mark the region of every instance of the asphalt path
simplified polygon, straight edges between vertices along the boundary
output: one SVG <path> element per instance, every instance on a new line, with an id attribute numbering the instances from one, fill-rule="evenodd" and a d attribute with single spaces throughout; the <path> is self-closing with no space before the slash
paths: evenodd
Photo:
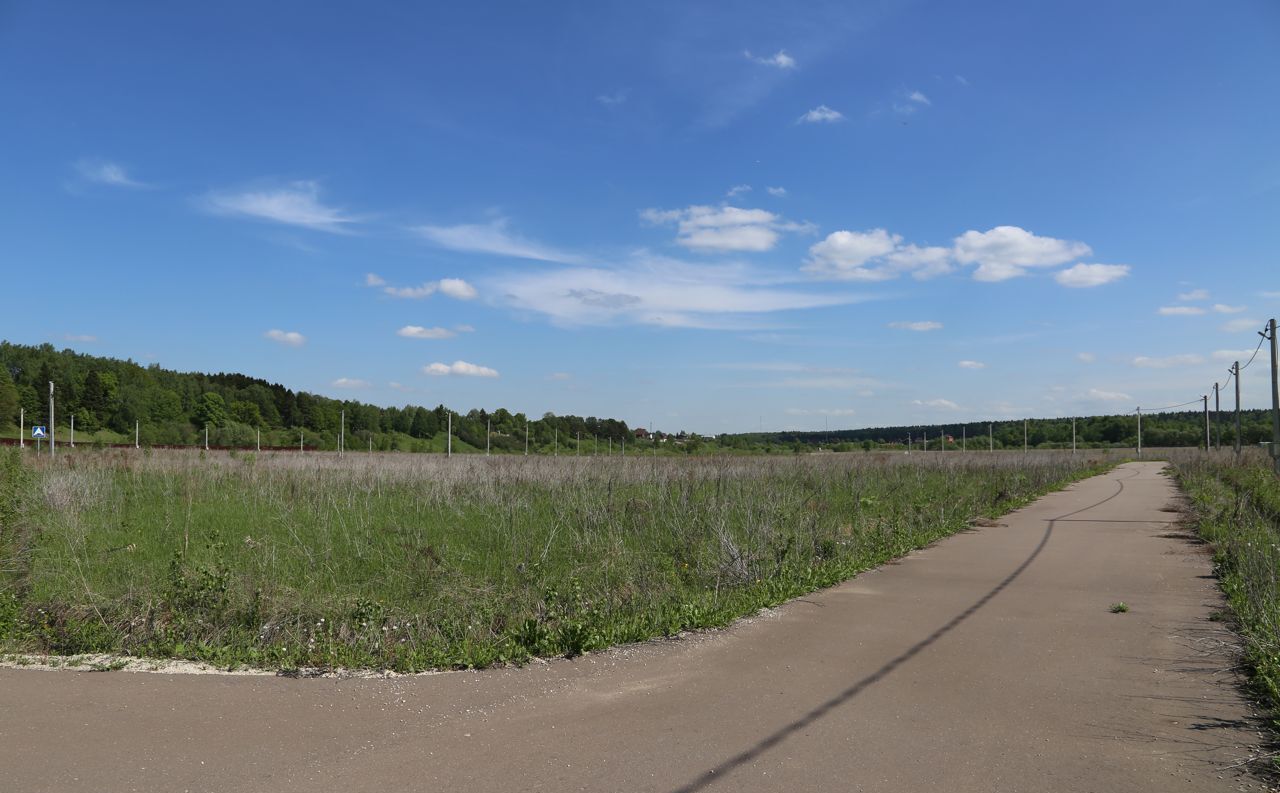
<path id="1" fill-rule="evenodd" d="M 1132 463 L 1054 493 L 990 526 L 963 533 L 845 583 L 718 631 L 519 668 L 378 679 L 293 679 L 272 677 L 0 669 L 0 791 L 307 791 L 792 791 L 1205 791 L 1263 789 L 1248 771 L 1261 739 L 1235 670 L 1235 639 L 1211 614 L 1224 608 L 1205 548 L 1180 526 L 1177 491 L 1160 463 Z M 1131 610 L 1111 614 L 1110 605 L 1124 601 Z"/>

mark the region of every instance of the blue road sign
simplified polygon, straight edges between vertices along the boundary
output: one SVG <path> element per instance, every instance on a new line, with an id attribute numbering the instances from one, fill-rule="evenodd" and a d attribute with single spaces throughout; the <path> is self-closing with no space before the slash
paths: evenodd
<path id="1" fill-rule="evenodd" d="M 47 438 L 47 428 L 44 426 L 38 426 L 33 425 L 31 438 L 35 439 Z"/>

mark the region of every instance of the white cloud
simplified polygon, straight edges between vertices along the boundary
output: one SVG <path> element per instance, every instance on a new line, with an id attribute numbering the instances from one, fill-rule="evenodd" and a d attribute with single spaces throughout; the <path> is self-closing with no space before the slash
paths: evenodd
<path id="1" fill-rule="evenodd" d="M 752 191 L 751 185 L 744 184 L 740 184 L 732 187 L 727 191 L 726 195 L 730 198 L 732 198 Z"/>
<path id="2" fill-rule="evenodd" d="M 960 405 L 950 400 L 938 398 L 929 400 L 913 400 L 912 405 L 951 410 L 958 410 Z"/>
<path id="3" fill-rule="evenodd" d="M 641 219 L 653 225 L 677 224 L 677 243 L 688 249 L 703 251 L 738 252 L 761 252 L 771 250 L 776 244 L 782 232 L 805 232 L 813 230 L 812 224 L 786 221 L 775 213 L 760 209 L 747 209 L 730 206 L 718 206 L 693 205 L 682 209 L 664 210 L 651 208 L 640 211 Z"/>
<path id="4" fill-rule="evenodd" d="M 411 287 L 405 287 L 383 286 L 383 292 L 393 297 L 408 299 L 420 299 L 428 297 L 435 293 L 439 289 L 439 284 L 435 282 L 425 282 L 419 286 Z"/>
<path id="5" fill-rule="evenodd" d="M 1133 398 L 1128 394 L 1091 388 L 1087 393 L 1087 398 L 1098 401 L 1117 402 L 1132 402 Z"/>
<path id="6" fill-rule="evenodd" d="M 642 253 L 611 267 L 589 267 L 533 272 L 509 272 L 495 276 L 485 291 L 503 297 L 511 306 L 544 314 L 557 324 L 569 326 L 630 324 L 717 329 L 759 329 L 761 314 L 850 304 L 864 300 L 863 296 L 829 290 L 818 293 L 781 288 L 775 275 L 738 264 L 714 265 L 696 264 Z"/>
<path id="7" fill-rule="evenodd" d="M 351 389 L 362 389 L 371 387 L 371 383 L 367 380 L 342 377 L 331 382 L 332 387 Z"/>
<path id="8" fill-rule="evenodd" d="M 1135 357 L 1132 361 L 1133 366 L 1141 368 L 1154 368 L 1159 369 L 1199 365 L 1204 363 L 1204 358 L 1196 354 L 1182 354 L 1159 358 L 1143 356 Z"/>
<path id="9" fill-rule="evenodd" d="M 1096 361 L 1096 356 L 1090 352 L 1081 352 L 1076 355 L 1076 359 L 1084 363 L 1092 363 Z"/>
<path id="10" fill-rule="evenodd" d="M 377 287 L 386 285 L 386 281 L 375 273 L 367 273 L 365 277 L 365 285 L 369 287 Z"/>
<path id="11" fill-rule="evenodd" d="M 902 244 L 902 238 L 881 228 L 865 231 L 837 230 L 809 248 L 810 257 L 802 269 L 821 278 L 870 282 L 893 279 L 904 273 L 909 273 L 918 281 L 944 274 L 951 270 L 951 249 L 939 247 L 922 247 L 912 244 Z"/>
<path id="12" fill-rule="evenodd" d="M 75 166 L 80 175 L 85 181 L 117 187 L 138 188 L 149 187 L 144 183 L 137 181 L 130 177 L 125 168 L 119 164 L 103 160 L 86 159 L 78 161 Z"/>
<path id="13" fill-rule="evenodd" d="M 1196 289 L 1188 292 L 1177 294 L 1177 300 L 1185 302 L 1196 301 L 1202 301 L 1210 299 L 1210 293 L 1204 289 Z"/>
<path id="14" fill-rule="evenodd" d="M 971 84 L 969 80 L 965 77 L 957 74 L 955 77 L 956 82 L 961 85 L 967 87 Z"/>
<path id="15" fill-rule="evenodd" d="M 1276 299 L 1280 299 L 1280 292 L 1274 291 L 1263 291 L 1258 293 L 1261 298 L 1275 300 Z"/>
<path id="16" fill-rule="evenodd" d="M 788 193 L 785 187 L 777 186 L 766 187 L 766 191 L 772 196 L 780 198 L 786 197 Z"/>
<path id="17" fill-rule="evenodd" d="M 926 106 L 931 105 L 931 101 L 921 92 L 917 90 L 912 92 L 908 96 L 909 100 Z"/>
<path id="18" fill-rule="evenodd" d="M 758 64 L 771 66 L 785 70 L 794 69 L 796 66 L 796 61 L 783 50 L 779 50 L 776 54 L 766 57 L 755 56 L 749 51 L 744 51 L 744 56 L 748 59 Z"/>
<path id="19" fill-rule="evenodd" d="M 976 370 L 984 369 L 986 365 L 982 362 L 971 360 L 961 360 L 956 364 L 961 368 Z"/>
<path id="20" fill-rule="evenodd" d="M 581 260 L 578 256 L 531 241 L 507 231 L 508 222 L 507 218 L 498 218 L 487 223 L 446 226 L 424 225 L 411 228 L 418 234 L 438 246 L 452 250 L 542 261 L 565 263 L 576 263 Z"/>
<path id="21" fill-rule="evenodd" d="M 1213 311 L 1224 314 L 1237 314 L 1242 313 L 1247 310 L 1247 306 L 1234 306 L 1223 304 L 1214 304 L 1212 307 Z"/>
<path id="22" fill-rule="evenodd" d="M 285 187 L 274 189 L 253 190 L 237 193 L 211 193 L 204 198 L 204 207 L 213 214 L 253 218 L 334 233 L 345 233 L 356 219 L 340 209 L 326 206 L 319 201 L 319 185 L 314 181 L 296 181 Z"/>
<path id="23" fill-rule="evenodd" d="M 1254 350 L 1218 350 L 1211 353 L 1211 358 L 1216 361 L 1229 362 L 1233 362 L 1238 360 L 1247 361 L 1253 354 Z"/>
<path id="24" fill-rule="evenodd" d="M 1202 315 L 1206 313 L 1203 308 L 1192 306 L 1165 306 L 1158 309 L 1157 313 L 1162 316 L 1195 316 Z"/>
<path id="25" fill-rule="evenodd" d="M 277 329 L 271 329 L 264 334 L 265 338 L 287 346 L 300 347 L 307 341 L 305 336 L 295 331 L 285 331 Z"/>
<path id="26" fill-rule="evenodd" d="M 567 381 L 572 379 L 572 375 L 565 372 L 553 372 L 547 376 L 547 380 L 558 381 Z"/>
<path id="27" fill-rule="evenodd" d="M 979 264 L 972 277 L 980 281 L 996 282 L 1025 275 L 1027 268 L 1055 266 L 1086 256 L 1092 252 L 1089 246 L 1081 242 L 1038 236 L 1017 226 L 997 226 L 985 232 L 970 230 L 955 239 L 954 254 L 957 260 L 966 264 Z"/>
<path id="28" fill-rule="evenodd" d="M 1061 285 L 1072 288 L 1090 288 L 1113 282 L 1128 275 L 1131 268 L 1127 265 L 1093 264 L 1078 264 L 1055 273 L 1055 280 Z"/>
<path id="29" fill-rule="evenodd" d="M 435 340 L 452 338 L 456 336 L 456 332 L 443 327 L 433 327 L 429 328 L 421 326 L 408 325 L 401 328 L 397 331 L 397 335 L 407 338 Z"/>
<path id="30" fill-rule="evenodd" d="M 451 364 L 447 364 L 436 362 L 423 367 L 423 373 L 435 376 L 462 376 L 494 378 L 499 376 L 498 372 L 493 369 L 459 360 Z"/>
<path id="31" fill-rule="evenodd" d="M 920 332 L 924 332 L 941 329 L 944 324 L 934 321 L 896 321 L 888 323 L 888 327 L 896 329 L 903 329 Z"/>
<path id="32" fill-rule="evenodd" d="M 474 327 L 468 324 L 459 324 L 454 327 L 454 331 L 461 332 L 469 333 L 475 331 Z"/>
<path id="33" fill-rule="evenodd" d="M 789 415 L 798 416 L 812 416 L 841 417 L 852 416 L 856 414 L 856 410 L 851 408 L 817 408 L 813 409 L 795 408 L 788 408 L 784 411 Z"/>
<path id="34" fill-rule="evenodd" d="M 439 281 L 439 289 L 442 294 L 460 300 L 470 300 L 475 298 L 478 294 L 476 288 L 464 280 L 455 278 L 444 278 Z"/>
<path id="35" fill-rule="evenodd" d="M 829 107 L 824 104 L 810 110 L 801 116 L 796 123 L 832 123 L 840 121 L 844 119 L 844 114 Z"/>
<path id="36" fill-rule="evenodd" d="M 595 98 L 599 103 L 608 106 L 616 106 L 625 103 L 627 99 L 627 93 L 624 89 L 599 95 Z"/>
<path id="37" fill-rule="evenodd" d="M 1262 320 L 1244 318 L 1228 321 L 1221 326 L 1221 330 L 1227 332 L 1236 333 L 1261 330 L 1264 324 Z"/>
<path id="38" fill-rule="evenodd" d="M 63 335 L 64 340 L 71 342 L 86 343 L 94 343 L 98 341 L 98 337 L 88 334 L 76 334 L 68 333 Z"/>

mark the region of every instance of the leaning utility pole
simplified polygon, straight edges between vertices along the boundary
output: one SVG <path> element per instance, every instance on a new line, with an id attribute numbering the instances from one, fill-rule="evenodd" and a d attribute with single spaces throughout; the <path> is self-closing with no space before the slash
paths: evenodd
<path id="1" fill-rule="evenodd" d="M 1276 472 L 1280 475 L 1280 353 L 1277 342 L 1277 319 L 1271 318 L 1268 326 L 1270 345 L 1271 361 L 1272 423 L 1273 435 L 1270 450 Z M 50 430 L 51 448 L 52 448 L 53 431 L 51 426 Z"/>
<path id="2" fill-rule="evenodd" d="M 1235 361 L 1232 370 L 1234 375 L 1235 389 L 1235 411 L 1234 415 L 1235 425 L 1234 451 L 1237 456 L 1241 451 L 1241 425 L 1240 402 L 1240 366 L 1238 361 Z"/>

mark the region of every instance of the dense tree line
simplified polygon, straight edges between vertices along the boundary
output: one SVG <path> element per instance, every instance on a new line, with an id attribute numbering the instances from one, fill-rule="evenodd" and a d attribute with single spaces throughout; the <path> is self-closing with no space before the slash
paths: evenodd
<path id="1" fill-rule="evenodd" d="M 133 362 L 56 349 L 51 345 L 30 346 L 0 342 L 0 428 L 17 426 L 20 409 L 25 411 L 28 425 L 47 421 L 49 381 L 55 382 L 56 408 L 62 433 L 73 414 L 78 432 L 109 438 L 112 433 L 131 440 L 137 421 L 144 444 L 192 444 L 203 441 L 206 426 L 211 444 L 253 446 L 260 431 L 263 444 L 297 446 L 300 439 L 309 447 L 334 448 L 343 411 L 349 447 L 422 451 L 442 449 L 450 408 L 417 406 L 381 407 L 352 400 L 339 400 L 289 389 L 282 385 L 236 373 L 183 373 Z M 617 442 L 632 435 L 624 421 L 548 414 L 534 420 L 501 408 L 491 411 L 454 412 L 452 421 L 456 448 L 485 448 L 487 430 L 492 448 L 499 451 L 524 451 L 527 431 L 530 451 L 545 450 L 558 442 L 565 449 L 580 435 L 585 446 L 592 436 Z"/>
<path id="2" fill-rule="evenodd" d="M 809 448 L 821 447 L 842 450 L 853 448 L 905 447 L 909 439 L 918 449 L 924 437 L 928 437 L 931 448 L 938 448 L 939 437 L 949 436 L 948 448 L 958 447 L 967 436 L 970 449 L 988 448 L 988 432 L 996 449 L 1021 449 L 1024 441 L 1023 420 L 990 422 L 965 422 L 943 425 L 898 426 L 816 432 L 751 433 L 719 436 L 720 445 L 746 449 L 753 446 L 772 445 Z M 1145 447 L 1203 447 L 1205 438 L 1204 414 L 1199 410 L 1142 415 L 1142 439 Z M 1137 442 L 1137 422 L 1135 414 L 1082 417 L 1076 418 L 1076 443 L 1082 447 L 1134 447 Z M 1068 418 L 1027 420 L 1027 445 L 1036 448 L 1070 448 L 1072 440 L 1072 420 Z M 1271 410 L 1241 410 L 1241 436 L 1245 446 L 1272 440 Z M 1221 417 L 1221 441 L 1224 446 L 1233 445 L 1235 437 L 1233 412 L 1223 410 Z M 1210 412 L 1211 430 L 1216 443 L 1219 425 Z"/>

